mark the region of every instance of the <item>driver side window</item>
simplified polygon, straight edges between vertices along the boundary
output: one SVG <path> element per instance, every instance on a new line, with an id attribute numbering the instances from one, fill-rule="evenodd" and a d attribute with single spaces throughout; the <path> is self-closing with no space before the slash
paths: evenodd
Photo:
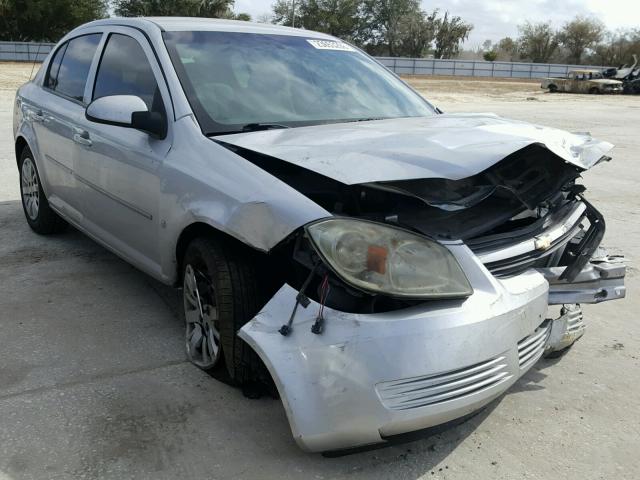
<path id="1" fill-rule="evenodd" d="M 109 36 L 97 71 L 93 95 L 93 100 L 106 96 L 117 95 L 134 95 L 140 97 L 145 103 L 149 111 L 165 114 L 165 110 L 159 89 L 151 66 L 143 49 L 135 39 L 126 35 L 114 33 Z"/>

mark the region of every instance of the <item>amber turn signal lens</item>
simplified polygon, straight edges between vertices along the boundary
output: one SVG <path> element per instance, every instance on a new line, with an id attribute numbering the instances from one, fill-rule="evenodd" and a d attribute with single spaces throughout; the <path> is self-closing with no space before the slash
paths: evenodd
<path id="1" fill-rule="evenodd" d="M 373 245 L 369 245 L 367 252 L 367 269 L 381 274 L 385 274 L 387 267 L 387 260 L 388 252 L 387 248 Z"/>

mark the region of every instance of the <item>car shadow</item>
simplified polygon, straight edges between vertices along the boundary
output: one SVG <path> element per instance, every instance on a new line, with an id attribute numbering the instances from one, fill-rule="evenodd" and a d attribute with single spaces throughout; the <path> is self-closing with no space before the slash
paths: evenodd
<path id="1" fill-rule="evenodd" d="M 132 267 L 72 227 L 62 234 L 44 237 L 31 232 L 24 220 L 20 202 L 0 202 L 0 275 L 9 274 L 19 278 L 20 286 L 10 298 L 7 293 L 0 293 L 0 304 L 10 308 L 32 295 L 32 288 L 49 288 L 51 295 L 89 283 L 99 289 L 116 289 L 108 296 L 92 288 L 88 299 L 74 291 L 58 301 L 60 310 L 47 310 L 47 315 L 12 317 L 11 321 L 35 322 L 36 326 L 54 322 L 59 336 L 66 338 L 54 348 L 67 349 L 65 362 L 82 364 L 85 358 L 69 350 L 77 347 L 72 327 L 78 317 L 85 321 L 82 340 L 105 352 L 104 356 L 93 356 L 92 373 L 75 374 L 75 366 L 57 383 L 52 379 L 48 385 L 11 390 L 8 395 L 15 397 L 32 392 L 83 387 L 89 383 L 97 393 L 103 388 L 112 393 L 99 395 L 96 407 L 106 409 L 108 414 L 95 413 L 90 420 L 80 418 L 71 422 L 91 422 L 82 427 L 95 434 L 86 447 L 94 449 L 97 444 L 109 458 L 91 457 L 94 469 L 116 457 L 122 443 L 133 445 L 131 457 L 118 458 L 118 462 L 129 461 L 132 469 L 140 471 L 151 467 L 142 463 L 149 453 L 149 463 L 158 460 L 148 452 L 179 440 L 181 436 L 168 428 L 181 428 L 204 439 L 198 459 L 214 463 L 227 460 L 204 455 L 219 442 L 214 429 L 205 426 L 212 415 L 234 451 L 241 452 L 245 445 L 251 445 L 257 457 L 266 457 L 285 469 L 293 463 L 301 466 L 297 477 L 306 478 L 315 472 L 329 478 L 348 473 L 362 478 L 379 477 L 382 470 L 388 478 L 393 478 L 410 463 L 411 469 L 426 473 L 446 468 L 446 458 L 471 436 L 470 444 L 475 445 L 473 434 L 500 402 L 500 398 L 464 421 L 393 438 L 387 442 L 370 448 L 333 452 L 327 455 L 334 458 L 306 454 L 296 446 L 290 434 L 283 408 L 279 401 L 263 398 L 259 400 L 244 398 L 240 392 L 213 380 L 186 362 L 179 336 L 181 331 L 178 296 L 174 288 L 164 285 Z M 163 356 L 158 356 L 158 366 L 139 366 L 136 356 L 128 354 L 127 345 L 133 327 L 142 328 L 144 332 L 157 331 L 159 346 L 149 350 L 164 349 Z M 162 384 L 154 377 L 160 369 L 178 369 L 184 385 L 177 390 L 172 383 Z M 162 459 L 168 466 L 189 463 L 191 454 L 175 448 Z M 128 302 L 158 312 L 143 320 L 126 309 Z M 27 344 L 36 350 L 45 341 L 36 329 L 28 330 Z M 62 370 L 60 364 L 44 362 L 34 367 L 49 378 L 48 368 Z M 537 380 L 532 372 L 515 386 L 520 389 Z M 111 344 L 104 346 L 105 329 L 117 350 L 109 356 Z M 128 436 L 133 434 L 149 443 L 141 446 Z M 204 393 L 211 396 L 211 404 L 195 397 Z M 255 463 L 253 476 L 260 473 L 260 462 Z M 124 297 L 119 292 L 136 291 L 134 296 Z M 85 279 L 75 285 L 68 280 L 79 277 Z M 121 362 L 129 362 L 128 369 L 119 370 Z M 0 328 L 10 319 L 0 316 Z M 67 434 L 66 427 L 59 427 L 61 437 Z M 108 382 L 115 382 L 120 386 L 114 391 Z M 0 394 L 6 388 L 0 379 Z M 149 398 L 149 389 L 157 393 Z M 128 378 L 137 375 L 135 382 Z"/>

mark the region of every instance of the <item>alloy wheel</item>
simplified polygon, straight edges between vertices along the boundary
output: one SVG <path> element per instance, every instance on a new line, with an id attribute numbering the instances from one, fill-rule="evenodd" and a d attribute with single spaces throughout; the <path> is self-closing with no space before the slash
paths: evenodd
<path id="1" fill-rule="evenodd" d="M 35 166 L 31 158 L 28 157 L 22 162 L 21 175 L 22 199 L 25 210 L 31 220 L 37 220 L 40 204 L 39 189 L 39 184 Z"/>
<path id="2" fill-rule="evenodd" d="M 214 288 L 208 273 L 203 268 L 196 268 L 190 264 L 185 266 L 183 288 L 183 304 L 186 326 L 186 350 L 190 361 L 199 367 L 206 370 L 214 367 L 218 362 L 221 354 L 219 321 Z"/>

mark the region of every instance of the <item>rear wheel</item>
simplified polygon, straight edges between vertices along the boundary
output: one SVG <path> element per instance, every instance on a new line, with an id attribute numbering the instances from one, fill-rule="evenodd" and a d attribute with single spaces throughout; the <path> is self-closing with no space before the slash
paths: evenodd
<path id="1" fill-rule="evenodd" d="M 26 219 L 29 225 L 36 233 L 43 234 L 47 234 L 56 233 L 64 230 L 67 226 L 66 222 L 55 213 L 51 208 L 44 193 L 37 168 L 32 154 L 29 148 L 25 147 L 21 153 L 19 164 L 20 183 L 22 204 Z"/>
<path id="2" fill-rule="evenodd" d="M 558 87 L 556 85 L 552 84 L 548 87 L 550 93 L 556 93 L 558 91 Z"/>
<path id="3" fill-rule="evenodd" d="M 262 305 L 257 286 L 257 275 L 252 254 L 231 243 L 208 237 L 200 237 L 193 240 L 187 248 L 182 261 L 183 304 L 186 350 L 189 360 L 201 369 L 222 375 L 222 381 L 230 378 L 235 383 L 245 386 L 268 379 L 268 373 L 258 357 L 248 345 L 237 336 L 238 330 L 254 316 Z"/>

